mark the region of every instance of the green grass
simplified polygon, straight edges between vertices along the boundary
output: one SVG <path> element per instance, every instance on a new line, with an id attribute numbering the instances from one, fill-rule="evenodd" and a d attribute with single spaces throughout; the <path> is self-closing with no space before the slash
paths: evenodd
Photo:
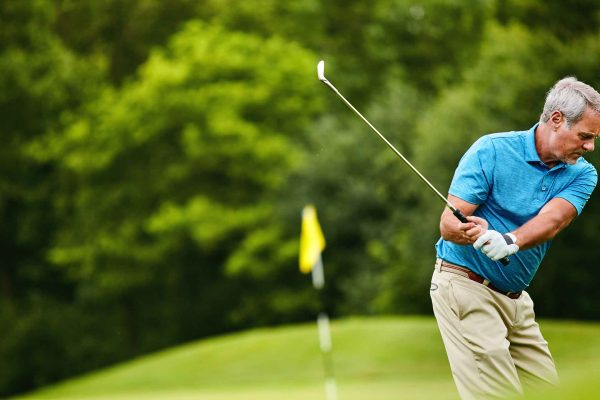
<path id="1" fill-rule="evenodd" d="M 316 323 L 279 328 L 255 330 L 191 343 L 161 352 L 40 390 L 22 398 L 33 399 L 190 399 L 213 400 L 237 399 L 286 400 L 324 399 L 322 359 L 319 351 Z M 457 399 L 443 346 L 434 320 L 428 317 L 392 317 L 386 318 L 355 318 L 336 321 L 332 325 L 334 365 L 340 400 L 419 399 Z M 600 383 L 596 377 L 600 377 L 600 324 L 542 321 L 542 329 L 551 346 L 563 383 L 560 389 L 538 395 L 538 399 L 594 399 L 600 388 Z"/>

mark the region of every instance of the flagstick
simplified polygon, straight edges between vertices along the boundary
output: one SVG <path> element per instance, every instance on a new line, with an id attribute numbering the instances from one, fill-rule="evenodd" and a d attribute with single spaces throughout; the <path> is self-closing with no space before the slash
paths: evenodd
<path id="1" fill-rule="evenodd" d="M 337 387 L 334 375 L 334 372 L 332 356 L 332 342 L 330 328 L 330 323 L 328 315 L 324 310 L 318 314 L 317 320 L 319 339 L 323 362 L 323 366 L 325 375 L 325 386 L 326 400 L 337 400 Z M 319 291 L 323 289 L 325 283 L 322 259 L 320 255 L 312 270 L 313 286 Z"/>
<path id="2" fill-rule="evenodd" d="M 317 261 L 313 267 L 311 272 L 312 278 L 312 280 L 314 288 L 318 290 L 323 289 L 325 283 L 323 267 L 322 259 L 320 255 L 319 255 Z"/>
<path id="3" fill-rule="evenodd" d="M 318 297 L 323 310 L 318 316 L 317 320 L 320 346 L 322 355 L 325 379 L 325 386 L 326 400 L 337 400 L 337 389 L 333 371 L 332 352 L 332 345 L 329 318 L 325 310 L 325 302 L 323 298 L 323 290 L 325 283 L 324 270 L 321 255 L 321 253 L 325 247 L 325 240 L 317 219 L 316 210 L 313 205 L 306 205 L 302 212 L 302 228 L 300 242 L 300 255 L 299 259 L 300 271 L 304 273 L 311 271 L 313 285 L 319 295 Z"/>
<path id="4" fill-rule="evenodd" d="M 325 312 L 321 312 L 318 316 L 317 320 L 319 331 L 320 346 L 323 358 L 323 364 L 325 375 L 325 382 L 326 400 L 337 400 L 337 388 L 334 373 L 332 355 L 332 344 L 331 339 L 329 317 Z"/>

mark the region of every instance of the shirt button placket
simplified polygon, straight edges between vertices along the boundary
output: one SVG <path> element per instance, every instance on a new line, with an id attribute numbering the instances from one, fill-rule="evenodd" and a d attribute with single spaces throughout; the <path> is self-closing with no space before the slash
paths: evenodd
<path id="1" fill-rule="evenodd" d="M 541 194 L 542 199 L 546 197 L 549 189 L 550 183 L 552 179 L 552 171 L 548 171 L 544 176 L 542 180 L 540 188 Z"/>

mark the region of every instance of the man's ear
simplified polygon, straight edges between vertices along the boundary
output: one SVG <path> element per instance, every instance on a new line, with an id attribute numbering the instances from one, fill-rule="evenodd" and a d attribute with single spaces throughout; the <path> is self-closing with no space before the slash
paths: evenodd
<path id="1" fill-rule="evenodd" d="M 557 130 L 561 125 L 564 121 L 564 116 L 562 112 L 555 110 L 557 111 L 553 111 L 551 115 L 550 120 L 552 123 L 552 128 L 553 130 Z"/>

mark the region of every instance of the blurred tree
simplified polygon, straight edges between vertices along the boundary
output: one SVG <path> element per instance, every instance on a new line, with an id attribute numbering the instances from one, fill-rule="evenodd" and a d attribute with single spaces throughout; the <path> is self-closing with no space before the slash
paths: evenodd
<path id="1" fill-rule="evenodd" d="M 326 2 L 297 0 L 283 2 L 275 0 L 258 0 L 240 3 L 234 0 L 207 0 L 197 9 L 202 18 L 215 21 L 231 29 L 248 31 L 266 36 L 279 35 L 315 51 L 330 64 L 335 72 L 335 82 L 344 82 L 345 92 L 360 106 L 366 106 L 383 88 L 389 74 L 397 74 L 400 70 L 413 85 L 424 91 L 435 92 L 451 82 L 456 82 L 460 77 L 460 68 L 469 64 L 476 55 L 486 22 L 494 10 L 494 2 L 490 0 L 449 1 L 445 0 L 379 0 L 371 2 L 332 0 Z"/>
<path id="2" fill-rule="evenodd" d="M 158 0 L 112 0 L 90 1 L 59 0 L 54 2 L 55 17 L 52 22 L 53 31 L 59 36 L 70 49 L 79 54 L 101 58 L 107 63 L 108 76 L 112 82 L 118 84 L 135 74 L 136 70 L 147 58 L 153 47 L 164 45 L 169 37 L 180 29 L 184 22 L 194 17 L 198 2 L 191 0 L 171 0 L 167 2 Z"/>
<path id="3" fill-rule="evenodd" d="M 595 0 L 579 0 L 575 2 L 556 0 L 541 1 L 537 0 L 496 0 L 496 13 L 498 21 L 503 24 L 509 24 L 515 22 L 525 25 L 531 30 L 546 32 L 561 40 L 572 40 L 587 34 L 597 32 L 597 27 L 600 20 L 600 4 Z"/>
<path id="4" fill-rule="evenodd" d="M 41 303 L 65 304 L 71 299 L 73 284 L 61 271 L 53 268 L 46 262 L 46 255 L 60 222 L 54 210 L 56 192 L 60 190 L 60 179 L 52 163 L 39 162 L 30 156 L 27 147 L 49 129 L 60 130 L 63 126 L 63 116 L 66 110 L 75 111 L 98 91 L 103 76 L 101 67 L 93 61 L 76 57 L 50 32 L 54 13 L 51 3 L 39 0 L 30 2 L 6 1 L 0 3 L 0 107 L 2 145 L 0 149 L 0 325 L 3 339 L 0 343 L 0 394 L 6 394 L 65 376 L 64 364 L 51 364 L 57 359 L 50 349 L 66 346 L 65 340 L 60 334 L 43 336 L 48 340 L 31 343 L 31 338 L 42 334 L 47 327 L 37 312 Z M 59 312 L 45 317 L 52 318 L 59 324 L 64 321 Z M 35 350 L 48 349 L 48 358 Z M 29 356 L 22 354 L 27 349 Z M 39 366 L 45 362 L 45 369 Z"/>
<path id="5" fill-rule="evenodd" d="M 471 64 L 476 55 L 484 32 L 484 28 L 493 10 L 494 1 L 470 0 L 429 0 L 425 1 L 403 0 L 380 0 L 373 5 L 373 19 L 367 22 L 365 30 L 367 43 L 365 47 L 367 59 L 379 66 L 372 74 L 385 74 L 390 67 L 401 66 L 406 75 L 406 79 L 421 90 L 436 92 L 450 84 L 460 81 L 462 67 Z"/>
<path id="6" fill-rule="evenodd" d="M 139 79 L 124 85 L 120 91 L 108 89 L 81 114 L 73 116 L 68 131 L 52 133 L 37 144 L 36 153 L 41 159 L 55 160 L 71 177 L 75 197 L 62 211 L 68 218 L 51 253 L 52 262 L 64 266 L 79 283 L 78 298 L 118 302 L 123 320 L 121 326 L 134 353 L 232 328 L 271 315 L 279 315 L 278 287 L 261 287 L 260 280 L 269 282 L 289 273 L 280 267 L 295 258 L 296 244 L 285 243 L 273 205 L 274 194 L 302 153 L 297 148 L 302 133 L 321 103 L 314 73 L 315 58 L 300 47 L 277 38 L 263 39 L 254 35 L 228 32 L 221 27 L 194 22 L 172 38 L 166 49 L 155 52 L 139 72 Z M 243 307 L 244 301 L 260 302 L 258 294 L 267 296 L 274 290 L 268 309 Z M 239 316 L 240 308 L 252 314 Z M 156 325 L 162 318 L 170 323 Z"/>

